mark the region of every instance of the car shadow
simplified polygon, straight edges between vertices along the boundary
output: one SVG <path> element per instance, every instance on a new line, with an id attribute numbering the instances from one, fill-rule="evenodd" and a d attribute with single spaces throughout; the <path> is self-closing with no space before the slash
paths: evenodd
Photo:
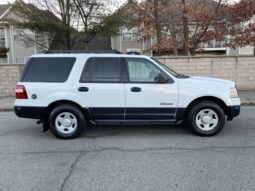
<path id="1" fill-rule="evenodd" d="M 110 125 L 89 125 L 86 130 L 82 133 L 81 137 L 89 137 L 93 138 L 98 137 L 112 136 L 117 135 L 119 136 L 124 135 L 126 136 L 131 135 L 129 136 L 135 135 L 133 136 L 142 135 L 140 136 L 147 135 L 161 135 L 172 134 L 170 135 L 177 134 L 190 134 L 190 130 L 186 127 L 183 125 Z"/>

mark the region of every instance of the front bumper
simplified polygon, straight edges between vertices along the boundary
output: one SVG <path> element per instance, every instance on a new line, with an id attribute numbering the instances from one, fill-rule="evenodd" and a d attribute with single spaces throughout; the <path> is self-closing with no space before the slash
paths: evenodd
<path id="1" fill-rule="evenodd" d="M 229 121 L 233 120 L 233 118 L 238 116 L 240 113 L 240 111 L 241 107 L 239 106 L 228 106 L 227 109 L 227 116 L 228 116 L 227 120 Z"/>

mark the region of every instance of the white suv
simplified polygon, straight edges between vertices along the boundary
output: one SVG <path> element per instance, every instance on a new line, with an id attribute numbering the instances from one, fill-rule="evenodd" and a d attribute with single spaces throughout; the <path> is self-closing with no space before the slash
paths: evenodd
<path id="1" fill-rule="evenodd" d="M 17 116 L 25 118 L 39 119 L 43 124 L 44 131 L 50 129 L 53 134 L 60 138 L 73 138 L 78 136 L 87 127 L 87 123 L 98 124 L 177 124 L 183 122 L 195 133 L 204 136 L 211 136 L 220 132 L 224 125 L 226 116 L 229 121 L 240 114 L 240 102 L 234 82 L 220 79 L 180 75 L 151 57 L 145 56 L 131 55 L 108 53 L 87 53 L 49 52 L 45 54 L 35 55 L 30 58 L 25 67 L 16 88 L 16 94 L 15 111 Z"/>

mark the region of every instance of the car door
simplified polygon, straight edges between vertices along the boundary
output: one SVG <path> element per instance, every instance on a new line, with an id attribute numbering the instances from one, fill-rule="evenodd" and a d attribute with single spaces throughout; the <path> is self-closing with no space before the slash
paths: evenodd
<path id="1" fill-rule="evenodd" d="M 80 80 L 78 90 L 91 114 L 92 118 L 97 119 L 124 119 L 125 95 L 124 84 L 121 78 L 122 66 L 120 57 L 90 57 L 87 61 L 84 67 Z"/>
<path id="2" fill-rule="evenodd" d="M 167 119 L 171 120 L 175 118 L 178 96 L 178 87 L 177 82 L 170 78 L 169 74 L 166 73 L 160 68 L 150 60 L 146 58 L 139 58 L 125 57 L 126 64 L 126 68 L 128 80 L 125 84 L 126 106 L 125 119 L 139 119 L 143 120 L 148 119 Z"/>

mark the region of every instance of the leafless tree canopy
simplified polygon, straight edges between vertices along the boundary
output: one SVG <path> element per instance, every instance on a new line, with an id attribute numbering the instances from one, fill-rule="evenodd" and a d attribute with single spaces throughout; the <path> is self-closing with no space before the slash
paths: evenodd
<path id="1" fill-rule="evenodd" d="M 118 31 L 118 27 L 123 23 L 124 18 L 123 13 L 116 11 L 109 11 L 112 10 L 116 10 L 119 4 L 118 1 L 94 0 L 31 0 L 29 5 L 22 0 L 19 0 L 11 6 L 17 17 L 13 19 L 9 19 L 9 21 L 19 28 L 27 28 L 39 32 L 46 32 L 52 36 L 58 37 L 58 41 L 61 41 L 65 45 L 67 49 L 71 49 L 78 38 L 83 40 L 86 44 L 98 34 L 111 35 L 116 35 Z"/>

